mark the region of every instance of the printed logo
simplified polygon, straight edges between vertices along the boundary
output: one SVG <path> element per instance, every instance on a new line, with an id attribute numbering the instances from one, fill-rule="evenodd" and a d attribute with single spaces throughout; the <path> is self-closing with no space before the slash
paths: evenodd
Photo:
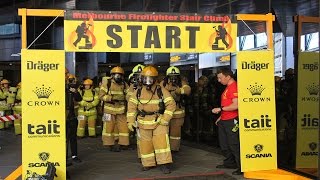
<path id="1" fill-rule="evenodd" d="M 257 71 L 269 69 L 269 64 L 271 63 L 257 63 L 254 61 L 248 62 L 244 61 L 243 63 L 242 61 L 242 65 L 241 68 L 247 70 L 255 70 Z"/>
<path id="2" fill-rule="evenodd" d="M 255 153 L 251 154 L 246 154 L 246 158 L 268 158 L 272 157 L 272 154 L 270 153 L 262 153 L 264 146 L 260 144 L 257 144 L 252 148 L 257 152 L 254 154 Z"/>
<path id="3" fill-rule="evenodd" d="M 47 72 L 54 70 L 58 70 L 59 69 L 59 65 L 61 64 L 57 63 L 43 63 L 43 61 L 34 62 L 32 61 L 27 61 L 27 70 L 39 70 Z"/>
<path id="4" fill-rule="evenodd" d="M 233 44 L 233 40 L 231 36 L 232 30 L 231 21 L 228 17 L 228 21 L 226 22 L 224 22 L 220 25 L 217 26 L 219 27 L 213 26 L 213 30 L 214 30 L 210 36 L 209 41 L 209 46 L 213 47 L 212 48 L 212 50 L 227 50 L 231 48 Z M 223 43 L 225 47 L 223 47 L 219 46 L 219 41 L 220 41 Z"/>
<path id="5" fill-rule="evenodd" d="M 271 101 L 271 98 L 269 97 L 263 97 L 262 94 L 263 92 L 266 88 L 261 85 L 260 86 L 257 82 L 253 85 L 251 85 L 246 89 L 249 90 L 251 94 L 254 97 L 246 98 L 248 97 L 244 98 L 243 97 L 243 102 L 267 102 Z"/>
<path id="6" fill-rule="evenodd" d="M 318 156 L 318 151 L 316 151 L 317 149 L 317 143 L 313 142 L 312 142 L 307 145 L 309 145 L 309 149 L 312 151 L 305 151 L 301 153 L 301 156 Z"/>
<path id="7" fill-rule="evenodd" d="M 311 114 L 304 114 L 302 119 L 301 120 L 301 125 L 302 129 L 309 130 L 314 129 L 314 130 L 318 129 L 319 123 L 319 118 L 315 117 L 312 117 Z"/>
<path id="8" fill-rule="evenodd" d="M 307 93 L 308 91 L 309 96 L 306 96 L 305 98 L 305 96 L 301 98 L 302 101 L 306 101 L 308 102 L 312 101 L 315 102 L 319 102 L 319 97 L 318 95 L 320 90 L 319 85 L 320 84 L 316 85 L 315 83 L 313 83 L 306 86 Z"/>
<path id="9" fill-rule="evenodd" d="M 93 15 L 89 15 L 89 19 L 88 21 L 84 20 L 81 24 L 77 26 L 76 30 L 72 31 L 70 35 L 69 34 L 68 42 L 69 46 L 73 48 L 74 49 L 92 49 L 96 44 L 96 38 L 94 34 L 94 22 L 92 16 Z M 85 41 L 86 42 L 81 42 L 82 40 L 83 38 Z"/>
<path id="10" fill-rule="evenodd" d="M 35 87 L 35 90 L 34 88 L 33 93 L 37 96 L 38 100 L 39 101 L 28 101 L 27 104 L 29 106 L 35 107 L 36 106 L 46 107 L 58 106 L 60 105 L 60 101 L 42 100 L 45 99 L 50 99 L 51 94 L 55 91 L 50 87 L 46 87 L 45 85 L 40 86 L 42 87 Z"/>
<path id="11" fill-rule="evenodd" d="M 50 154 L 47 152 L 40 152 L 38 155 L 39 159 L 43 162 L 32 162 L 28 164 L 28 167 L 47 167 L 49 163 L 53 163 L 54 166 L 60 166 L 59 162 L 50 162 L 48 161 L 50 157 Z"/>
<path id="12" fill-rule="evenodd" d="M 318 62 L 313 62 L 315 63 L 303 64 L 302 63 L 303 67 L 301 67 L 305 70 L 314 71 L 314 70 L 318 70 L 319 66 Z"/>
<path id="13" fill-rule="evenodd" d="M 38 125 L 32 124 L 28 124 L 28 128 L 27 130 L 28 134 L 28 138 L 34 138 L 51 137 L 60 137 L 60 126 L 61 125 L 57 124 L 57 120 L 48 120 L 46 124 L 36 124 Z M 37 121 L 40 122 L 42 121 Z"/>
<path id="14" fill-rule="evenodd" d="M 245 118 L 244 121 L 244 126 L 245 130 L 243 131 L 266 131 L 271 130 L 272 127 L 271 122 L 271 118 L 270 120 L 269 115 L 261 115 L 260 118 L 255 119 L 251 119 Z"/>

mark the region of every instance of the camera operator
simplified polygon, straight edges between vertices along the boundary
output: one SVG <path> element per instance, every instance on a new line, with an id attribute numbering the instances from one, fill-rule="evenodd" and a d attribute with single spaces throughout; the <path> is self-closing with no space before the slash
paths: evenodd
<path id="1" fill-rule="evenodd" d="M 76 104 L 82 100 L 82 98 L 80 94 L 77 89 L 76 79 L 74 75 L 67 73 L 67 68 L 66 71 L 66 91 L 65 89 L 66 95 L 66 124 L 67 154 L 67 160 L 68 158 L 68 147 L 70 142 L 71 155 L 73 163 L 74 162 L 79 163 L 82 161 L 78 158 L 77 149 L 77 129 L 78 123 L 76 113 Z M 72 165 L 70 164 L 72 163 L 67 161 L 67 165 Z"/>

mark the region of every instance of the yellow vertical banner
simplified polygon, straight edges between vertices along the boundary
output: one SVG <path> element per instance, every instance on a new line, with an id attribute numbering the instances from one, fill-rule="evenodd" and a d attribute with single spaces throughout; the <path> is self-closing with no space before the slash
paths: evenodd
<path id="1" fill-rule="evenodd" d="M 252 171 L 277 169 L 277 153 L 276 130 L 276 120 L 275 97 L 274 68 L 274 51 L 242 51 L 237 53 L 237 70 L 238 92 L 239 125 L 240 141 L 240 150 L 241 168 L 243 172 Z"/>
<path id="2" fill-rule="evenodd" d="M 297 127 L 296 160 L 296 168 L 318 168 L 319 132 L 319 53 L 313 52 L 300 52 L 298 58 L 298 79 L 297 106 Z"/>
<path id="3" fill-rule="evenodd" d="M 65 128 L 65 77 L 64 73 L 65 69 L 65 52 L 61 50 L 28 50 L 22 49 L 22 56 L 21 64 L 22 70 L 22 86 L 23 91 L 22 96 L 22 115 L 23 119 L 22 128 L 22 179 L 26 180 L 46 178 L 45 176 L 47 168 L 52 162 L 56 169 L 57 179 L 66 179 L 66 151 Z"/>

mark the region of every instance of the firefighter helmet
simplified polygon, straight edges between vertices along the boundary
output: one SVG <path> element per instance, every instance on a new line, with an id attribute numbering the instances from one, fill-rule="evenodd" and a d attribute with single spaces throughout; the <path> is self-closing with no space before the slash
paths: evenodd
<path id="1" fill-rule="evenodd" d="M 124 74 L 124 71 L 121 67 L 117 66 L 113 68 L 112 68 L 110 72 L 110 74 Z"/>
<path id="2" fill-rule="evenodd" d="M 10 83 L 7 79 L 3 79 L 1 82 L 1 84 L 9 84 Z"/>
<path id="3" fill-rule="evenodd" d="M 146 77 L 147 76 L 154 77 L 158 76 L 158 72 L 156 68 L 152 66 L 148 66 L 146 67 L 142 70 L 141 75 Z"/>
<path id="4" fill-rule="evenodd" d="M 180 71 L 177 67 L 173 66 L 172 66 L 168 68 L 166 72 L 166 74 L 167 76 L 172 75 L 180 75 Z"/>
<path id="5" fill-rule="evenodd" d="M 285 75 L 294 75 L 294 69 L 290 68 L 285 71 Z"/>
<path id="6" fill-rule="evenodd" d="M 128 78 L 130 80 L 133 76 L 134 73 L 131 73 Z"/>
<path id="7" fill-rule="evenodd" d="M 68 79 L 76 79 L 75 75 L 71 74 L 69 74 L 68 77 Z"/>
<path id="8" fill-rule="evenodd" d="M 145 67 L 144 65 L 139 64 L 135 66 L 132 71 L 134 73 L 139 73 L 140 74 Z"/>
<path id="9" fill-rule="evenodd" d="M 83 85 L 93 85 L 93 81 L 90 79 L 86 79 L 83 83 Z"/>

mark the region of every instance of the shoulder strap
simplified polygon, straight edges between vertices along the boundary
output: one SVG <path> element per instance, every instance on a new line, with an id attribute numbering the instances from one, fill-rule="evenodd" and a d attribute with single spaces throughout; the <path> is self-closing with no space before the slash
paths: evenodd
<path id="1" fill-rule="evenodd" d="M 161 86 L 158 85 L 157 88 L 157 94 L 160 99 L 163 99 L 163 95 L 162 91 Z"/>
<path id="2" fill-rule="evenodd" d="M 82 88 L 81 93 L 82 98 L 83 97 L 85 92 Z"/>
<path id="3" fill-rule="evenodd" d="M 137 90 L 137 94 L 136 95 L 137 99 L 139 99 L 141 95 L 141 92 L 142 88 L 138 88 Z"/>
<path id="4" fill-rule="evenodd" d="M 112 83 L 111 79 L 108 79 L 107 82 L 107 95 L 109 93 L 111 85 L 111 81 Z"/>

